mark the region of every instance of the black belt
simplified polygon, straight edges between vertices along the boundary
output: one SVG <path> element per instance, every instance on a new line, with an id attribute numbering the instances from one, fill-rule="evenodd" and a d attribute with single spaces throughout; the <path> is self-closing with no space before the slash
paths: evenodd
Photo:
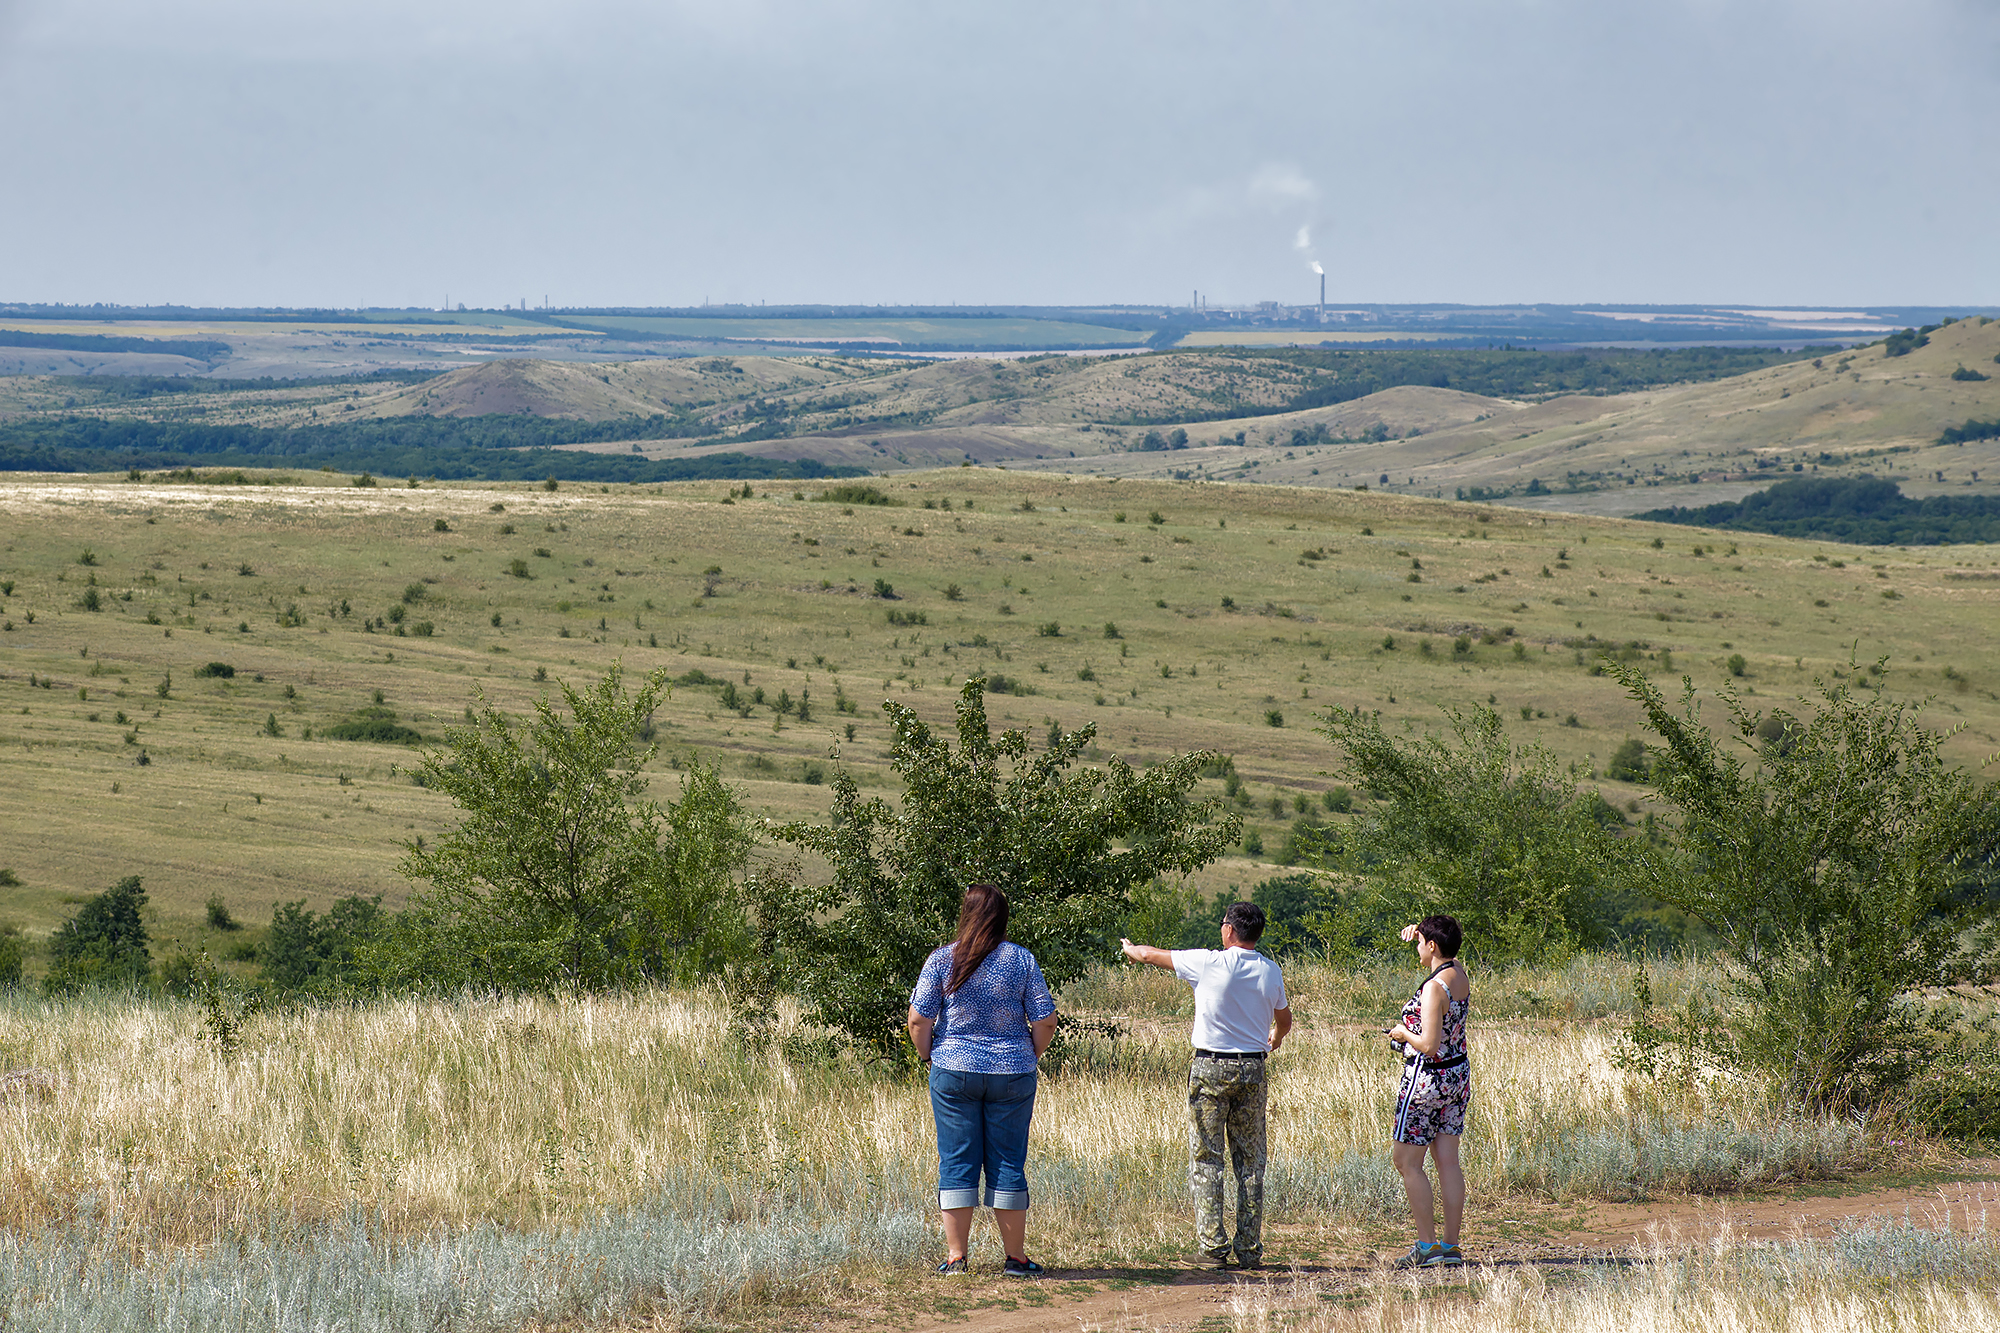
<path id="1" fill-rule="evenodd" d="M 1266 1058 L 1268 1052 L 1247 1052 L 1213 1051 L 1199 1048 L 1195 1048 L 1192 1053 L 1196 1058 L 1219 1059 L 1247 1059 L 1262 1060 Z"/>
<path id="2" fill-rule="evenodd" d="M 1443 1060 L 1433 1060 L 1418 1054 L 1413 1054 L 1405 1058 L 1407 1062 L 1412 1064 L 1421 1062 L 1423 1068 L 1428 1071 L 1441 1071 L 1465 1065 L 1469 1062 L 1468 1056 L 1463 1054 Z"/>

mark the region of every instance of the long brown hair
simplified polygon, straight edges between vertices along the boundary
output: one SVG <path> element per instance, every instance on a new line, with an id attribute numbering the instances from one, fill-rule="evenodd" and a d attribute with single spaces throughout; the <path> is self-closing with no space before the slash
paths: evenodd
<path id="1" fill-rule="evenodd" d="M 944 989 L 946 994 L 954 994 L 1005 939 L 1009 913 L 1009 902 L 1003 891 L 996 886 L 982 883 L 969 886 L 963 897 L 950 972 Z"/>

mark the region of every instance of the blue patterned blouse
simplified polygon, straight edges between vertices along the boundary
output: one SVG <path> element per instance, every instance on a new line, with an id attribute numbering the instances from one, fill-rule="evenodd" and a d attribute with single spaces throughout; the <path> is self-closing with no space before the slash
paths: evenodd
<path id="1" fill-rule="evenodd" d="M 966 1073 L 1017 1074 L 1033 1072 L 1037 1066 L 1028 1024 L 1051 1016 L 1056 1009 L 1034 955 L 1019 945 L 1003 941 L 953 995 L 945 995 L 955 944 L 936 949 L 925 962 L 910 1001 L 911 1008 L 934 1021 L 932 1061 L 937 1067 Z"/>

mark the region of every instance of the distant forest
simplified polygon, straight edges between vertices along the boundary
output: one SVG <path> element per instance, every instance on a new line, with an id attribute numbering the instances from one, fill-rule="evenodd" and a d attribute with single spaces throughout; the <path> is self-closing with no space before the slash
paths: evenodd
<path id="1" fill-rule="evenodd" d="M 1494 397 L 1619 393 L 1669 383 L 1716 380 L 1837 350 L 1824 348 L 1787 352 L 1769 348 L 1694 347 L 1650 350 L 1590 350 L 1551 352 L 1528 349 L 1361 351 L 1275 349 L 1251 354 L 1338 373 L 1338 385 L 1311 390 L 1286 410 L 1331 405 L 1398 385 L 1423 385 Z"/>
<path id="2" fill-rule="evenodd" d="M 1917 499 L 1903 495 L 1897 483 L 1873 478 L 1786 480 L 1740 501 L 1693 508 L 1665 508 L 1635 515 L 1637 519 L 1872 545 L 1925 545 L 2000 541 L 2000 496 L 1935 496 Z"/>
<path id="3" fill-rule="evenodd" d="M 213 363 L 232 354 L 229 345 L 223 341 L 196 339 L 163 339 L 102 335 L 79 335 L 0 329 L 0 347 L 103 353 L 144 353 L 172 355 Z"/>
<path id="4" fill-rule="evenodd" d="M 1814 347 L 1791 353 L 1770 348 L 1696 347 L 1652 350 L 1589 350 L 1549 353 L 1528 348 L 1360 350 L 1288 348 L 1258 349 L 1232 348 L 1166 353 L 1199 356 L 1225 352 L 1242 360 L 1277 362 L 1318 372 L 1314 381 L 1279 405 L 1256 407 L 1220 400 L 1214 410 L 1132 418 L 1117 424 L 1162 425 L 1280 414 L 1348 402 L 1388 388 L 1406 386 L 1446 388 L 1489 397 L 1538 398 L 1563 394 L 1607 395 L 1672 383 L 1717 380 L 1838 350 Z"/>
<path id="5" fill-rule="evenodd" d="M 384 475 L 486 480 L 531 480 L 549 477 L 588 482 L 658 482 L 686 480 L 768 478 L 802 479 L 866 475 L 867 468 L 825 465 L 813 460 L 775 460 L 736 453 L 654 461 L 637 455 L 571 452 L 553 446 L 610 441 L 687 438 L 704 432 L 688 418 L 659 415 L 595 422 L 494 414 L 470 418 L 408 417 L 287 428 L 78 418 L 0 423 L 0 470 L 60 472 L 171 469 L 187 467 L 329 467 Z M 780 436 L 785 432 L 760 427 L 732 439 L 743 442 Z"/>

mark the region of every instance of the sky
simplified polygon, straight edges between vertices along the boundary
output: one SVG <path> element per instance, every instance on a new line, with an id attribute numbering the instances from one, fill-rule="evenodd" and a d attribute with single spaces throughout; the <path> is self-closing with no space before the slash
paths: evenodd
<path id="1" fill-rule="evenodd" d="M 1170 304 L 1316 300 L 1321 263 L 1330 302 L 1734 303 L 1795 306 L 2000 304 L 2000 4 L 1993 0 L 1310 0 L 1010 0 L 994 3 L 876 0 L 0 0 L 0 301 L 275 306 L 601 305 L 790 304 Z"/>

